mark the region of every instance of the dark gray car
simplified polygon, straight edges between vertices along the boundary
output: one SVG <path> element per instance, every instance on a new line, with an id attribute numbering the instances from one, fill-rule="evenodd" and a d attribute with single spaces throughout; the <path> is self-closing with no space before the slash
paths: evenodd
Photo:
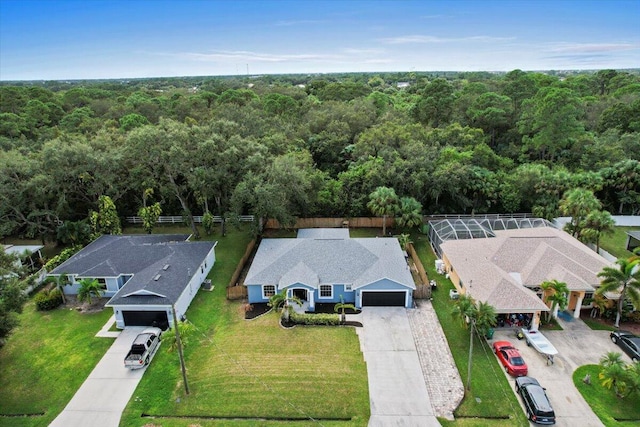
<path id="1" fill-rule="evenodd" d="M 631 358 L 634 363 L 640 360 L 640 337 L 634 335 L 633 333 L 625 331 L 615 331 L 610 334 L 611 340 L 615 343 Z"/>
<path id="2" fill-rule="evenodd" d="M 516 390 L 520 395 L 523 401 L 529 420 L 535 423 L 549 425 L 555 424 L 555 413 L 549 401 L 544 388 L 540 386 L 539 382 L 534 378 L 526 376 L 522 376 L 515 379 Z"/>

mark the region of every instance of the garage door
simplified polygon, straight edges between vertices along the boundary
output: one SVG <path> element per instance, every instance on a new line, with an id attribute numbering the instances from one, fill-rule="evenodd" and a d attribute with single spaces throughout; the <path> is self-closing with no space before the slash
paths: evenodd
<path id="1" fill-rule="evenodd" d="M 362 292 L 362 306 L 405 306 L 406 292 L 404 291 L 398 291 L 394 292 L 391 291 L 387 292 Z"/>
<path id="2" fill-rule="evenodd" d="M 123 310 L 122 312 L 125 326 L 157 326 L 165 330 L 168 326 L 168 322 L 167 313 L 164 311 L 127 311 Z"/>

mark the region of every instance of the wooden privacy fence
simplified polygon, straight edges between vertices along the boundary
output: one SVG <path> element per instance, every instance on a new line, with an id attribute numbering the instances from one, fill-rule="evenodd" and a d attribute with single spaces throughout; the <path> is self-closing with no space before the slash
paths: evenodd
<path id="1" fill-rule="evenodd" d="M 298 218 L 295 224 L 292 228 L 296 229 L 305 228 L 336 228 L 340 227 L 351 228 L 382 228 L 383 224 L 383 217 L 358 217 L 356 218 Z M 277 220 L 273 219 L 268 219 L 265 225 L 265 229 L 276 229 L 283 228 Z M 395 224 L 395 219 L 390 217 L 386 218 L 386 227 L 393 227 Z"/>
<path id="2" fill-rule="evenodd" d="M 227 293 L 227 299 L 233 300 L 234 299 L 242 299 L 247 297 L 247 289 L 243 284 L 237 283 L 243 270 L 249 259 L 250 259 L 257 242 L 254 238 L 248 244 L 244 254 L 238 264 L 236 268 L 226 289 Z"/>
<path id="3" fill-rule="evenodd" d="M 431 288 L 429 284 L 429 280 L 425 270 L 422 263 L 415 250 L 415 249 L 411 243 L 408 243 L 406 249 L 413 262 L 416 267 L 421 283 L 416 286 L 416 291 L 414 291 L 414 298 L 421 299 L 431 298 Z"/>

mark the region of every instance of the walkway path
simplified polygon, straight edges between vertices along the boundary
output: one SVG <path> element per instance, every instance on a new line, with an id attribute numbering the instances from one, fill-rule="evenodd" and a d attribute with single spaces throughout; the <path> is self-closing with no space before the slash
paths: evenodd
<path id="1" fill-rule="evenodd" d="M 448 343 L 431 302 L 421 300 L 416 302 L 418 308 L 407 311 L 422 370 L 433 408 L 436 416 L 452 420 L 454 419 L 453 412 L 464 398 L 464 387 L 449 348 Z"/>
<path id="2" fill-rule="evenodd" d="M 420 427 L 440 426 L 434 414 L 422 372 L 418 355 L 407 316 L 407 310 L 399 307 L 366 307 L 362 313 L 363 327 L 356 329 L 367 366 L 371 412 L 369 427 L 389 427 L 393 426 Z"/>

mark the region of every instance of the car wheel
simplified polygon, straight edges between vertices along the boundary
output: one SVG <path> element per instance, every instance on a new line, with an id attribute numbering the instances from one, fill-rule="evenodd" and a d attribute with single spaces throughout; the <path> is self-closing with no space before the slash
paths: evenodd
<path id="1" fill-rule="evenodd" d="M 148 365 L 150 361 L 150 360 L 149 356 L 147 356 L 145 360 L 145 363 L 143 364 Z"/>
<path id="2" fill-rule="evenodd" d="M 631 361 L 635 363 L 639 361 L 638 357 L 635 357 L 635 356 L 631 358 L 633 360 Z"/>
<path id="3" fill-rule="evenodd" d="M 505 370 L 508 374 L 509 372 L 509 371 L 508 367 L 505 366 Z"/>
<path id="4" fill-rule="evenodd" d="M 613 343 L 617 343 L 617 339 L 618 340 L 616 336 L 611 336 L 611 340 Z"/>

